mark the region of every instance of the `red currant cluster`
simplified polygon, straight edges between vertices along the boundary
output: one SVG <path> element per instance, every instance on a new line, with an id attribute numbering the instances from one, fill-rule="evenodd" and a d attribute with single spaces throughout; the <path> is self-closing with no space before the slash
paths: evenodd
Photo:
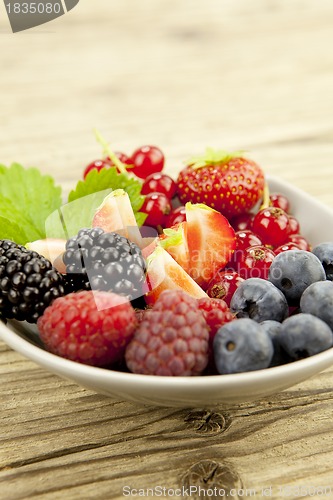
<path id="1" fill-rule="evenodd" d="M 311 250 L 310 244 L 300 233 L 300 225 L 298 221 L 290 212 L 290 203 L 286 196 L 279 193 L 271 193 L 269 197 L 269 206 L 260 210 L 255 214 L 249 213 L 232 218 L 231 223 L 235 231 L 236 243 L 236 249 L 226 269 L 219 272 L 210 283 L 207 294 L 211 297 L 224 299 L 229 305 L 232 296 L 239 284 L 246 279 L 253 277 L 268 279 L 269 267 L 277 254 L 290 250 Z"/>
<path id="2" fill-rule="evenodd" d="M 177 186 L 174 180 L 168 175 L 162 172 L 164 167 L 165 159 L 163 152 L 157 147 L 147 145 L 136 149 L 133 154 L 129 156 L 122 152 L 114 152 L 117 157 L 128 169 L 128 171 L 143 180 L 141 192 L 146 197 L 143 205 L 140 210 L 148 215 L 144 224 L 160 230 L 185 220 L 185 206 L 173 208 L 172 201 L 176 194 Z M 84 179 L 92 169 L 99 171 L 104 168 L 115 167 L 114 162 L 108 157 L 93 161 L 84 169 Z"/>

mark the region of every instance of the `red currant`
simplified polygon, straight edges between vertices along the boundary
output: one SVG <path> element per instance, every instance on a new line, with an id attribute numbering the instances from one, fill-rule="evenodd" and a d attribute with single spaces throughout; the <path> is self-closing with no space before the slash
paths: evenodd
<path id="1" fill-rule="evenodd" d="M 171 211 L 169 215 L 166 218 L 166 222 L 165 220 L 166 227 L 171 227 L 176 224 L 186 221 L 186 211 L 185 206 L 179 206 Z"/>
<path id="2" fill-rule="evenodd" d="M 300 246 L 295 243 L 291 242 L 287 242 L 280 246 L 275 249 L 274 250 L 275 255 L 278 255 L 279 253 L 284 252 L 290 250 L 299 250 L 301 249 Z"/>
<path id="3" fill-rule="evenodd" d="M 230 306 L 230 302 L 233 295 L 240 283 L 244 281 L 244 279 L 240 277 L 238 273 L 234 271 L 219 271 L 210 282 L 208 286 L 207 293 L 209 297 L 213 298 L 222 299 Z"/>
<path id="4" fill-rule="evenodd" d="M 270 266 L 272 262 L 275 257 L 275 253 L 271 250 L 263 245 L 256 246 L 250 247 L 244 250 L 237 263 L 237 270 L 239 274 L 242 278 L 247 279 L 253 277 L 267 279 Z"/>
<path id="5" fill-rule="evenodd" d="M 255 216 L 252 222 L 252 229 L 254 233 L 256 233 L 265 245 L 269 245 L 273 247 L 278 247 L 288 240 L 289 230 L 290 232 L 289 223 L 289 217 L 283 209 L 273 207 L 269 207 L 259 211 Z"/>
<path id="6" fill-rule="evenodd" d="M 251 228 L 252 220 L 254 216 L 248 213 L 244 213 L 239 215 L 232 218 L 230 222 L 231 225 L 235 231 L 239 231 Z"/>
<path id="7" fill-rule="evenodd" d="M 131 170 L 137 176 L 144 179 L 148 176 L 153 173 L 162 171 L 164 166 L 164 156 L 162 152 L 158 147 L 154 146 L 142 146 L 133 153 L 131 157 L 131 161 L 134 166 Z"/>
<path id="8" fill-rule="evenodd" d="M 148 176 L 145 180 L 142 186 L 141 193 L 144 194 L 148 194 L 152 192 L 159 192 L 165 194 L 170 200 L 175 196 L 177 186 L 173 179 L 169 176 L 160 172 L 155 172 Z"/>
<path id="9" fill-rule="evenodd" d="M 300 234 L 291 234 L 288 239 L 288 241 L 292 242 L 299 246 L 301 250 L 310 251 L 311 251 L 311 247 L 308 241 Z"/>
<path id="10" fill-rule="evenodd" d="M 111 164 L 107 159 L 103 160 L 96 160 L 90 163 L 85 169 L 83 175 L 84 179 L 85 179 L 89 172 L 95 169 L 95 170 L 99 171 L 103 168 L 110 168 Z"/>
<path id="11" fill-rule="evenodd" d="M 287 213 L 289 212 L 290 206 L 289 199 L 288 201 L 287 197 L 282 194 L 278 193 L 271 193 L 269 197 L 270 201 L 269 200 L 270 206 L 282 209 L 283 210 Z"/>
<path id="12" fill-rule="evenodd" d="M 257 235 L 254 234 L 251 230 L 247 229 L 248 230 L 236 231 L 235 234 L 235 244 L 236 242 L 235 250 L 229 263 L 233 268 L 236 264 L 239 259 L 240 259 L 241 255 L 246 248 L 253 246 L 262 245 L 262 242 Z"/>
<path id="13" fill-rule="evenodd" d="M 289 234 L 299 234 L 300 232 L 300 225 L 298 220 L 293 216 L 289 215 Z"/>
<path id="14" fill-rule="evenodd" d="M 145 225 L 157 228 L 159 226 L 165 227 L 165 221 L 166 217 L 170 212 L 172 208 L 170 201 L 163 193 L 153 192 L 146 195 L 145 200 L 140 210 L 148 215 L 145 221 Z"/>
<path id="15" fill-rule="evenodd" d="M 244 250 L 249 247 L 251 246 L 262 245 L 262 242 L 258 236 L 250 230 L 244 230 L 242 231 L 238 231 L 235 233 L 236 241 L 236 249 L 239 250 Z"/>

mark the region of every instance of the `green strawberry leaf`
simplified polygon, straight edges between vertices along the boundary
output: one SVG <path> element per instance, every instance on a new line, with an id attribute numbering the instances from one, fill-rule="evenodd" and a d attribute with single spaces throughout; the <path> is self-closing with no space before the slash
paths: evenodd
<path id="1" fill-rule="evenodd" d="M 85 228 L 91 228 L 93 217 L 97 208 L 99 207 L 104 199 L 112 190 L 103 190 L 72 201 L 62 206 L 48 217 L 45 223 L 47 238 L 60 238 L 67 239 L 77 234 L 80 229 Z"/>
<path id="2" fill-rule="evenodd" d="M 98 199 L 97 193 L 103 191 L 104 193 L 99 203 L 94 205 L 93 210 L 95 210 L 101 203 L 104 197 L 112 191 L 118 189 L 122 189 L 128 193 L 130 200 L 138 225 L 142 225 L 147 215 L 139 211 L 143 204 L 145 198 L 141 194 L 142 183 L 126 173 L 119 173 L 115 167 L 98 171 L 95 169 L 88 173 L 85 180 L 78 182 L 74 190 L 69 193 L 68 201 L 71 202 L 95 193 Z M 92 207 L 83 198 L 82 205 L 82 214 L 81 216 L 82 222 L 86 222 L 80 227 L 89 227 L 91 223 L 91 211 Z"/>
<path id="3" fill-rule="evenodd" d="M 227 163 L 232 159 L 242 157 L 245 151 L 228 152 L 224 150 L 214 150 L 213 148 L 207 147 L 204 155 L 192 158 L 188 160 L 187 165 L 191 166 L 195 169 L 203 168 L 208 165 L 213 165 Z"/>
<path id="4" fill-rule="evenodd" d="M 45 219 L 60 206 L 62 202 L 61 197 L 61 188 L 55 185 L 53 178 L 48 175 L 43 175 L 37 168 L 30 168 L 26 169 L 16 162 L 9 167 L 0 164 L 0 217 L 9 221 L 13 226 L 12 236 L 14 241 L 22 244 L 45 237 Z M 0 232 L 0 238 L 8 237 L 9 232 L 2 224 Z"/>
<path id="5" fill-rule="evenodd" d="M 17 244 L 24 245 L 28 240 L 23 228 L 21 227 L 12 220 L 8 219 L 4 217 L 0 216 L 0 231 L 1 239 L 8 239 L 16 242 Z"/>

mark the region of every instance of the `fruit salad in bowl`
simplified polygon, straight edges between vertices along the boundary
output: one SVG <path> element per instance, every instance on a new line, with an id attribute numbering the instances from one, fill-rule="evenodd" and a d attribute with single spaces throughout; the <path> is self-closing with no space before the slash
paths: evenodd
<path id="1" fill-rule="evenodd" d="M 258 399 L 287 388 L 333 364 L 333 212 L 296 188 L 266 175 L 261 167 L 240 152 L 231 153 L 208 149 L 204 155 L 189 160 L 175 179 L 164 172 L 164 154 L 156 146 L 143 146 L 130 156 L 113 152 L 101 136 L 97 134 L 104 151 L 102 158 L 90 163 L 65 203 L 54 180 L 35 169 L 24 169 L 21 165 L 0 166 L 0 336 L 11 347 L 52 372 L 108 396 L 148 404 L 189 407 L 228 404 Z"/>

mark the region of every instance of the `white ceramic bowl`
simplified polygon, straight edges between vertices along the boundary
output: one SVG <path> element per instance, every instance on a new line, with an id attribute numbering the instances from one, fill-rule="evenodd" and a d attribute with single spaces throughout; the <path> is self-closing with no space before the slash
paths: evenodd
<path id="1" fill-rule="evenodd" d="M 222 404 L 227 405 L 260 399 L 288 388 L 327 368 L 333 364 L 333 348 L 312 357 L 285 365 L 268 369 L 238 374 L 197 377 L 168 377 L 139 375 L 92 367 L 67 360 L 47 352 L 42 347 L 34 327 L 25 323 L 12 322 L 6 326 L 0 322 L 0 338 L 13 349 L 35 362 L 49 371 L 97 392 L 119 400 L 126 400 L 144 404 L 174 407 L 211 407 Z M 292 212 L 300 221 L 303 234 L 315 245 L 324 241 L 333 241 L 333 211 L 298 189 L 276 178 L 270 177 L 269 182 L 271 191 L 283 192 L 292 202 Z"/>

